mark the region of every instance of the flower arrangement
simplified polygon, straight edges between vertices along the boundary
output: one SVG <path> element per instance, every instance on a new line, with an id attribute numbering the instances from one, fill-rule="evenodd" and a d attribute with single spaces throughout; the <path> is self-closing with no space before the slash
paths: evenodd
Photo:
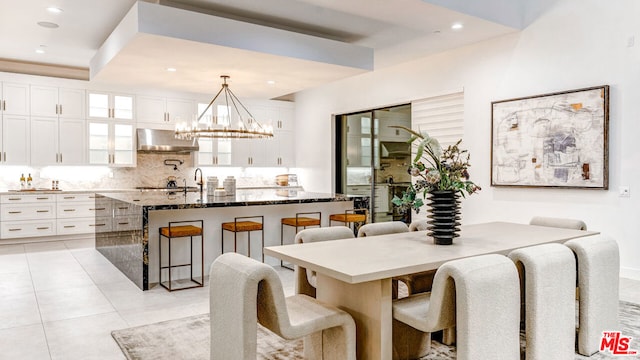
<path id="1" fill-rule="evenodd" d="M 409 132 L 413 135 L 409 141 L 412 145 L 417 142 L 416 156 L 407 170 L 412 176 L 419 178 L 416 182 L 408 187 L 401 198 L 396 196 L 391 200 L 394 205 L 406 208 L 413 208 L 417 213 L 424 204 L 423 200 L 429 192 L 440 190 L 453 190 L 465 197 L 465 193 L 470 195 L 482 189 L 477 185 L 469 180 L 470 155 L 467 150 L 460 149 L 461 140 L 443 150 L 438 140 L 425 133 L 421 134 L 402 126 L 393 126 Z M 422 192 L 422 198 L 418 197 L 418 192 Z"/>

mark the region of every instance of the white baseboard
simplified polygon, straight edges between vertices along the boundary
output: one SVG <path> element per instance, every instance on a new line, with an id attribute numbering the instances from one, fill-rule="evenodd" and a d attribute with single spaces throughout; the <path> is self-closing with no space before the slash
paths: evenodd
<path id="1" fill-rule="evenodd" d="M 620 272 L 620 277 L 640 281 L 640 269 L 633 268 L 629 268 L 621 267 Z"/>

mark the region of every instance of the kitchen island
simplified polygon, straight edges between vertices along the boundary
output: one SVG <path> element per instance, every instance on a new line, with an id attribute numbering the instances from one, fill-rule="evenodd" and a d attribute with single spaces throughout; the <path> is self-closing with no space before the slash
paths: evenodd
<path id="1" fill-rule="evenodd" d="M 329 226 L 329 215 L 356 208 L 368 208 L 369 199 L 365 197 L 306 192 L 293 189 L 252 189 L 248 190 L 238 190 L 235 196 L 217 197 L 207 196 L 198 192 L 131 192 L 100 193 L 96 200 L 96 208 L 111 209 L 110 216 L 95 216 L 96 249 L 101 253 L 142 290 L 148 290 L 151 284 L 157 283 L 159 265 L 158 228 L 168 225 L 170 221 L 204 220 L 204 271 L 206 277 L 210 265 L 222 251 L 221 223 L 233 221 L 237 216 L 264 216 L 264 232 L 265 246 L 280 245 L 280 218 L 292 217 L 301 212 L 322 212 L 322 226 Z M 172 261 L 181 262 L 190 257 L 187 244 L 176 243 L 171 250 Z M 259 261 L 261 253 L 259 236 L 252 236 L 252 256 Z M 246 234 L 238 234 L 238 252 L 246 254 Z M 233 250 L 233 234 L 226 233 L 225 238 L 225 251 Z M 295 232 L 285 226 L 284 244 L 291 243 Z M 189 268 L 175 269 L 177 278 L 188 278 Z M 279 266 L 279 260 L 267 256 L 264 262 Z M 194 261 L 194 273 L 200 273 L 200 264 Z M 195 249 L 194 259 L 200 258 L 200 249 Z"/>

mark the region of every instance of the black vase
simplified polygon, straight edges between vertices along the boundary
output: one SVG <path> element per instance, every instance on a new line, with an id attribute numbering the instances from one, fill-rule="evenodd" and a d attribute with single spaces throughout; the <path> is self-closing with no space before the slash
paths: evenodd
<path id="1" fill-rule="evenodd" d="M 452 190 L 436 190 L 429 193 L 428 204 L 430 208 L 428 218 L 429 218 L 427 230 L 429 236 L 433 237 L 435 245 L 451 245 L 454 238 L 459 236 L 460 227 L 460 207 L 459 192 Z"/>

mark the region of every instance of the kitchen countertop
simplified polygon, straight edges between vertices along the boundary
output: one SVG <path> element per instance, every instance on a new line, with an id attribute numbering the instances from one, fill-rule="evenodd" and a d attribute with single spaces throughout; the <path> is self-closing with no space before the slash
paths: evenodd
<path id="1" fill-rule="evenodd" d="M 187 208 L 237 206 L 263 205 L 323 202 L 348 201 L 360 196 L 350 196 L 339 194 L 334 194 L 307 192 L 288 189 L 284 190 L 272 189 L 252 189 L 250 190 L 237 190 L 235 196 L 215 197 L 197 192 L 181 192 L 171 193 L 154 191 L 150 192 L 120 192 L 100 193 L 107 197 L 113 199 L 140 206 L 148 207 L 148 210 L 174 209 Z"/>

